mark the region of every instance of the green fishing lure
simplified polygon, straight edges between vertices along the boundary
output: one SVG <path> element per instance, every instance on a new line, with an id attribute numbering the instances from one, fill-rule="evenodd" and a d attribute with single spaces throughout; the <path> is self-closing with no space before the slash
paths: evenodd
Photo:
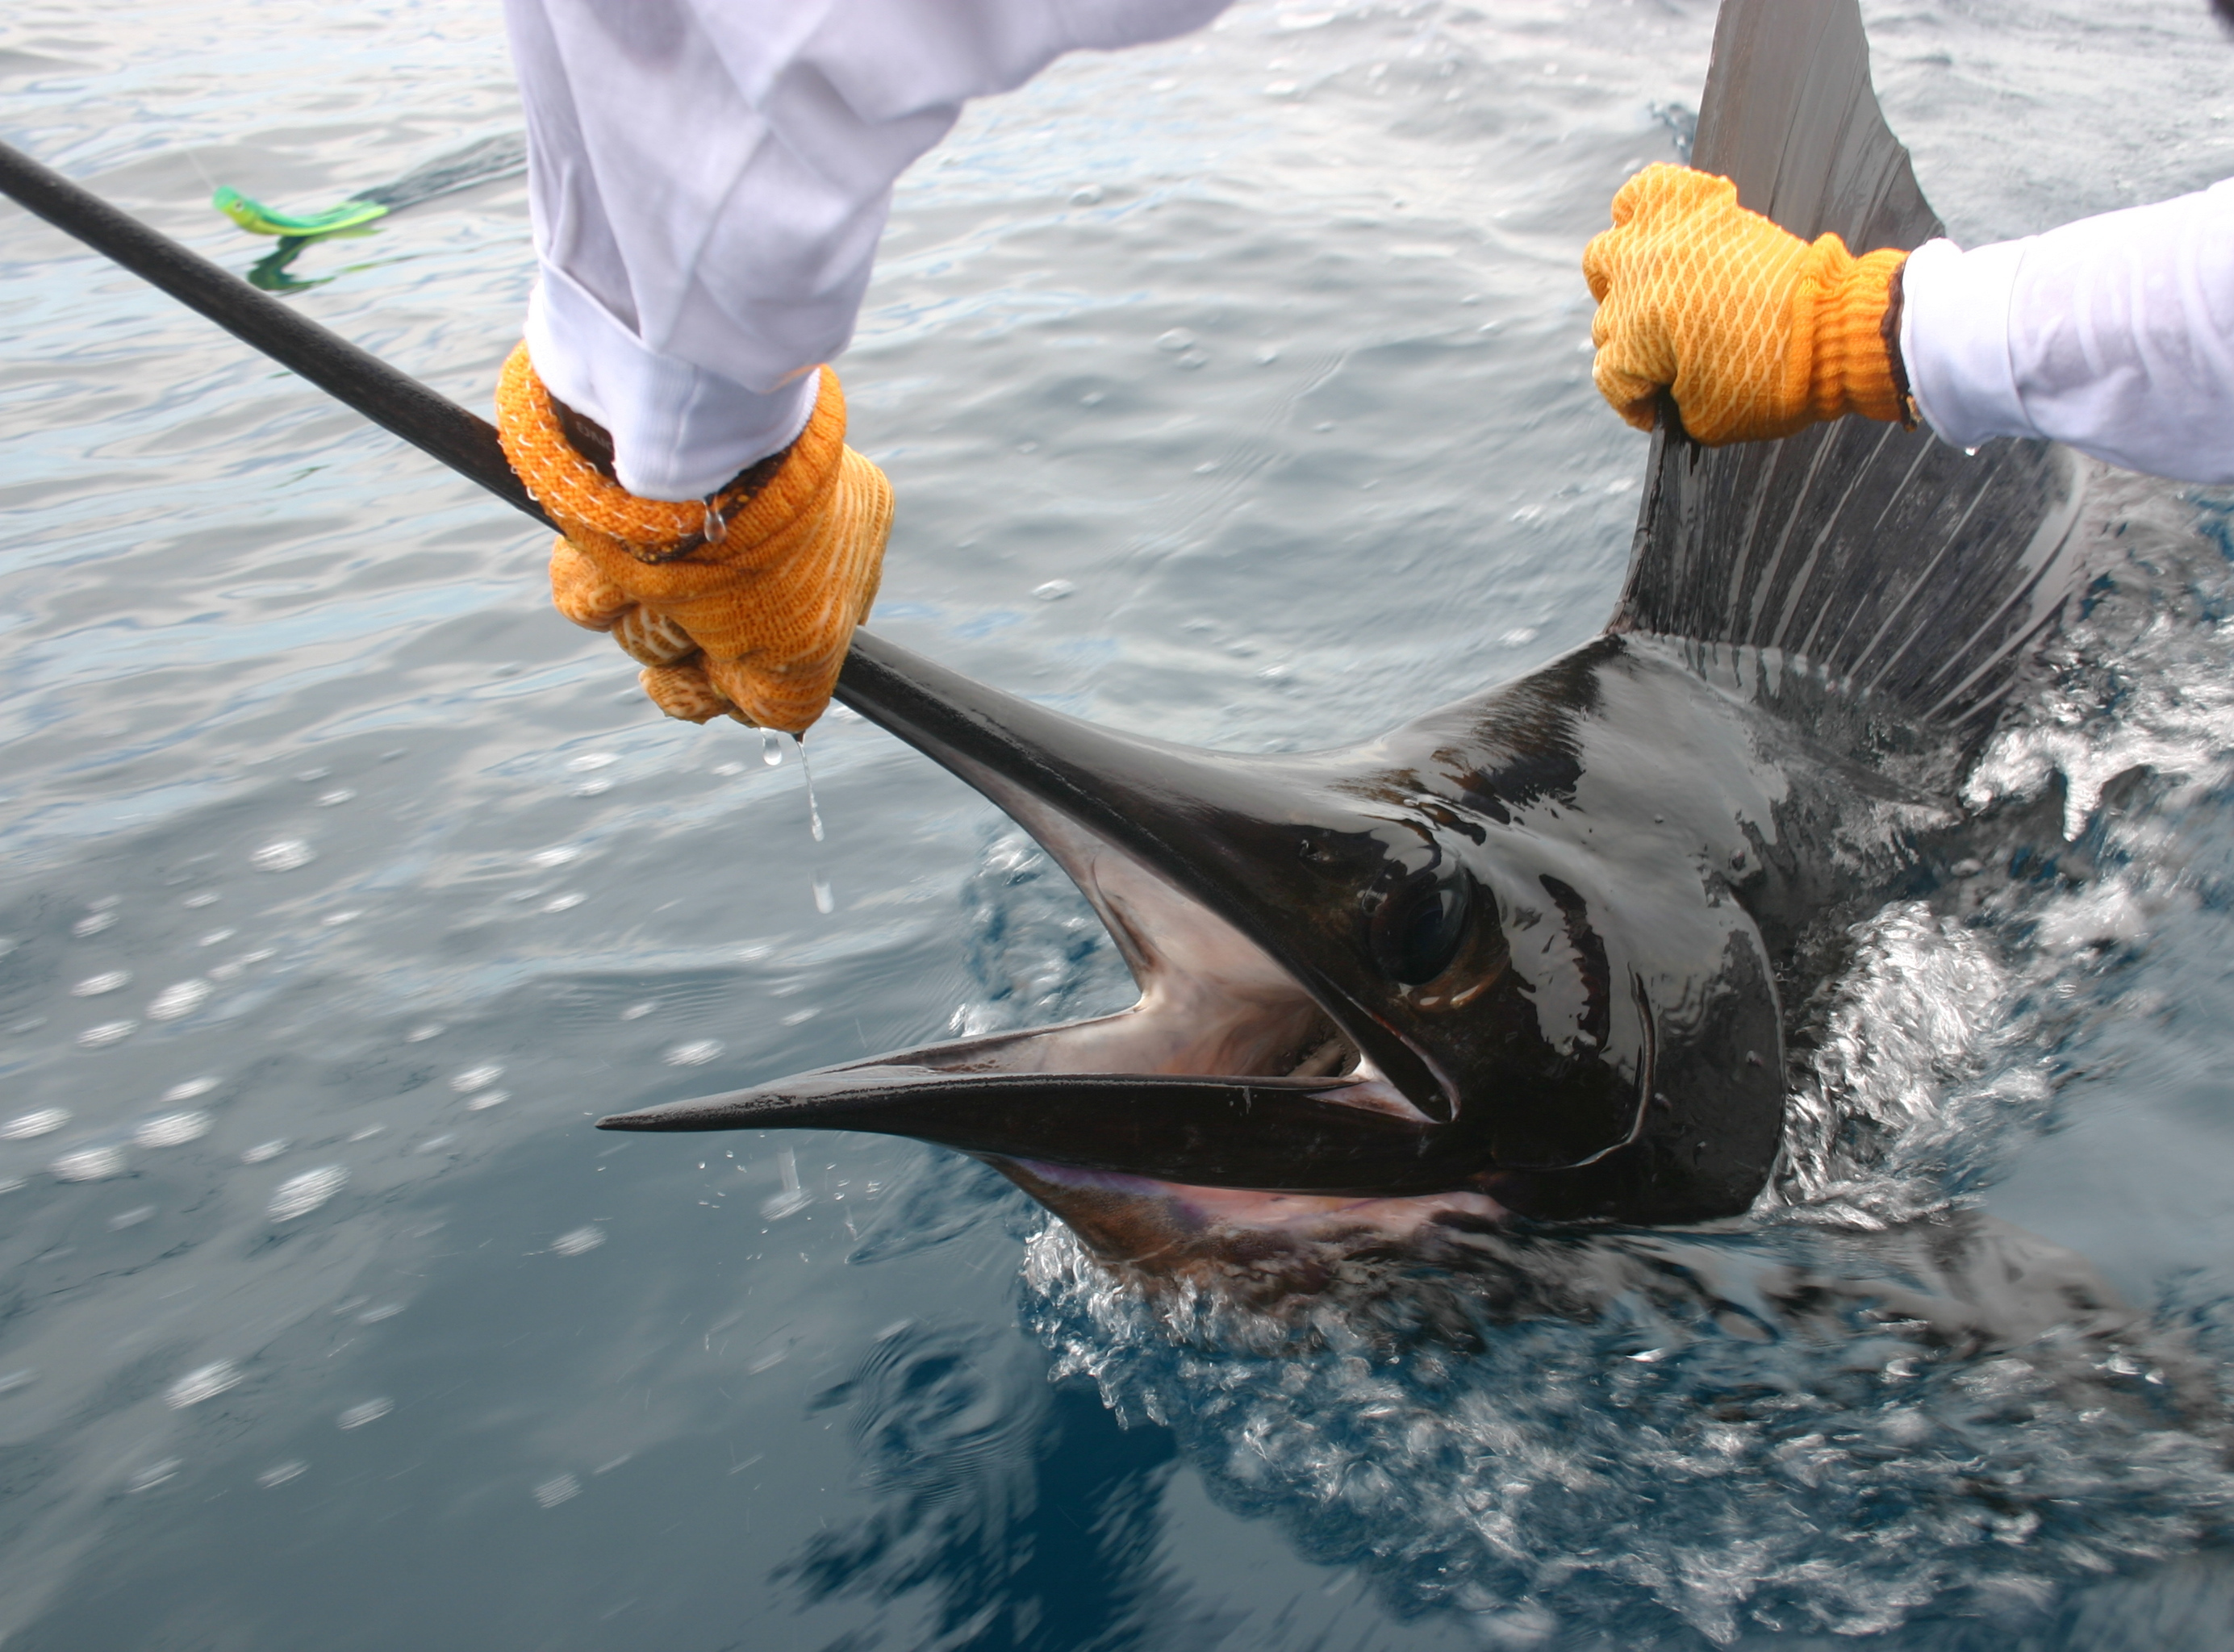
<path id="1" fill-rule="evenodd" d="M 329 235 L 358 228 L 388 214 L 390 209 L 387 205 L 363 199 L 352 199 L 321 212 L 299 216 L 278 212 L 227 186 L 219 186 L 212 195 L 212 204 L 239 227 L 251 233 L 292 238 L 308 238 Z"/>

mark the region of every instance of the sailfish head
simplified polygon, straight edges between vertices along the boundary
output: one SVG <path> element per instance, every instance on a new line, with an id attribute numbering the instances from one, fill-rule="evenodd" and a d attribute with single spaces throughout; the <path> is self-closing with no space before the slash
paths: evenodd
<path id="1" fill-rule="evenodd" d="M 1383 741 L 1328 754 L 1257 756 L 1194 749 L 1090 724 L 994 689 L 863 634 L 840 688 L 850 703 L 969 781 L 1030 832 L 1083 891 L 1133 973 L 1140 998 L 1121 1014 L 907 1049 L 733 1093 L 611 1116 L 600 1126 L 643 1132 L 813 1126 L 905 1135 L 989 1159 L 1062 1214 L 1169 1185 L 1287 1199 L 1290 1210 L 1450 1194 L 1484 1210 L 1518 1207 L 1636 1142 L 1655 1086 L 1657 1030 L 1644 970 L 1592 916 L 1608 904 L 1597 861 L 1515 818 L 1514 794 L 1558 788 L 1574 766 L 1554 707 L 1503 707 L 1506 739 L 1468 745 L 1432 719 Z"/>

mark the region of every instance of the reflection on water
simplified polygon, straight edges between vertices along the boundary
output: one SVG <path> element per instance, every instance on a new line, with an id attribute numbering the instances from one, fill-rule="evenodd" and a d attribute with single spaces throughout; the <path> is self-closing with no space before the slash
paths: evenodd
<path id="1" fill-rule="evenodd" d="M 1815 1006 L 1822 1049 L 1779 1192 L 1743 1234 L 1609 1237 L 1375 1262 L 1308 1311 L 1228 1311 L 1102 1277 L 990 1172 L 866 1137 L 604 1138 L 591 1117 L 980 1028 L 1026 1024 L 1121 1002 L 1123 966 L 1061 877 L 978 800 L 852 717 L 815 730 L 814 795 L 741 731 L 656 720 L 611 646 L 548 615 L 535 533 L 162 300 L 11 213 L 0 276 L 0 1629 L 24 1647 L 1084 1647 L 1839 1646 L 2217 1649 L 2230 1638 L 2219 1417 L 2234 1153 L 2224 1104 L 2230 714 L 2224 502 L 2135 488 L 2085 625 L 1979 768 L 1974 800 L 1997 812 L 1971 877 L 1864 925 L 1857 965 Z M 905 187 L 848 378 L 856 441 L 892 473 L 901 506 L 878 624 L 960 668 L 1129 728 L 1260 750 L 1357 737 L 1580 641 L 1611 604 L 1643 454 L 1591 392 L 1578 251 L 1628 171 L 1675 153 L 1705 65 L 1709 4 L 1531 2 L 1501 8 L 1244 6 L 1212 33 L 1119 60 L 1083 59 L 983 109 Z M 282 205 L 357 199 L 519 126 L 492 11 L 23 3 L 0 20 L 12 139 L 235 268 L 256 250 L 206 205 L 217 181 Z M 1935 199 L 1963 234 L 2009 233 L 2234 171 L 2211 109 L 2234 66 L 2201 18 L 2133 0 L 1918 8 L 1872 0 L 1880 80 Z M 528 272 L 523 191 L 495 173 L 287 263 L 304 311 L 477 405 L 514 337 Z"/>
<path id="2" fill-rule="evenodd" d="M 279 213 L 225 187 L 217 191 L 217 202 L 228 217 L 255 232 L 278 234 L 274 250 L 257 260 L 245 274 L 251 285 L 274 293 L 301 292 L 334 278 L 330 276 L 306 281 L 290 274 L 291 266 L 308 246 L 372 233 L 371 221 L 432 199 L 522 175 L 527 164 L 525 134 L 509 132 L 483 140 L 419 166 L 394 181 L 353 193 L 350 200 L 323 212 L 300 216 Z"/>
<path id="3" fill-rule="evenodd" d="M 1120 1429 L 1089 1394 L 1048 1390 L 1035 1361 L 1014 1345 L 988 1349 L 973 1330 L 930 1331 L 903 1323 L 885 1332 L 855 1372 L 813 1397 L 817 1412 L 843 1407 L 866 1482 L 879 1496 L 874 1512 L 846 1526 L 815 1534 L 776 1574 L 812 1602 L 840 1596 L 885 1603 L 923 1596 L 919 1646 L 1070 1647 L 1140 1643 L 1158 1582 L 1153 1570 L 1159 1500 L 1174 1452 L 1168 1435 Z"/>

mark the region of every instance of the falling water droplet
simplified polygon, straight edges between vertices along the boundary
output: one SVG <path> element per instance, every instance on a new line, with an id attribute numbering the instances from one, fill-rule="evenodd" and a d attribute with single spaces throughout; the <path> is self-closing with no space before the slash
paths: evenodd
<path id="1" fill-rule="evenodd" d="M 773 730 L 764 728 L 761 730 L 763 743 L 762 758 L 764 765 L 770 767 L 779 766 L 782 760 L 782 748 L 780 736 Z"/>
<path id="2" fill-rule="evenodd" d="M 834 894 L 827 878 L 818 872 L 813 878 L 813 898 L 818 913 L 826 916 L 834 911 Z"/>
<path id="3" fill-rule="evenodd" d="M 802 738 L 794 737 L 800 758 L 809 812 L 812 836 L 816 843 L 825 841 L 825 831 L 813 786 L 811 771 Z"/>
<path id="4" fill-rule="evenodd" d="M 805 1192 L 799 1179 L 794 1149 L 785 1147 L 778 1152 L 777 1161 L 782 1185 L 781 1191 L 763 1202 L 761 1211 L 766 1220 L 779 1220 L 800 1211 L 811 1202 L 811 1196 Z"/>

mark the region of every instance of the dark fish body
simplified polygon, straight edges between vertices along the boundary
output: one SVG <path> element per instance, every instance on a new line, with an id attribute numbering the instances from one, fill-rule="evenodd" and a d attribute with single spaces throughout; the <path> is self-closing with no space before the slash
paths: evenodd
<path id="1" fill-rule="evenodd" d="M 1141 987 L 1140 1003 L 1116 1016 L 933 1046 L 602 1121 L 631 1130 L 830 1126 L 911 1135 L 988 1159 L 1111 1255 L 1237 1255 L 1284 1235 L 1508 1220 L 1694 1222 L 1742 1213 L 1761 1190 L 1779 1154 L 1793 1014 L 1839 960 L 1843 927 L 1901 888 L 1928 882 L 1963 767 L 2074 584 L 2081 476 L 2070 456 L 2043 443 L 1999 443 L 1973 459 L 1899 428 L 1848 421 L 1773 444 L 1708 451 L 1683 435 L 1669 413 L 1657 435 L 1625 590 L 1604 636 L 1533 672 L 1343 751 L 1264 757 L 1201 751 L 1095 727 L 998 691 L 862 633 L 840 681 L 840 698 L 975 786 L 1038 838 L 1092 902 Z M 1837 230 L 1853 245 L 1916 245 L 1938 228 L 1874 101 L 1855 0 L 1728 0 L 1693 160 L 1737 180 L 1741 199 L 1806 237 Z"/>

